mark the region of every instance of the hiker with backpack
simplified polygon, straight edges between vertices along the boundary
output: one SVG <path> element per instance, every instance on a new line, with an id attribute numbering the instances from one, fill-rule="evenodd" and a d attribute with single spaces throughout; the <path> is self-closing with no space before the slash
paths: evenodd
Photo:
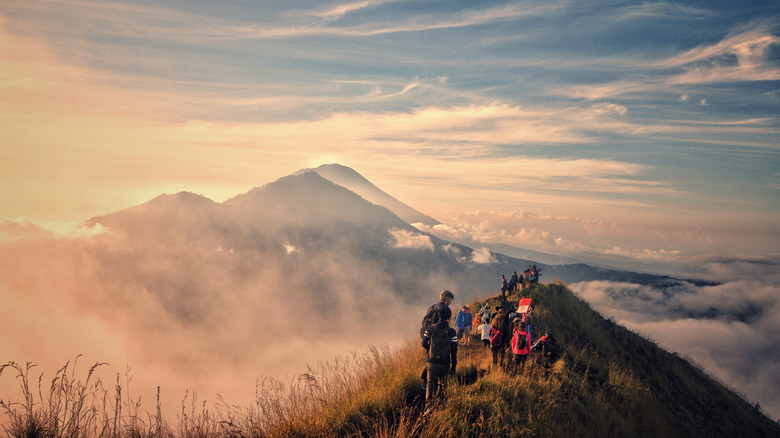
<path id="1" fill-rule="evenodd" d="M 425 315 L 422 320 L 420 334 L 422 339 L 426 330 L 429 326 L 438 322 L 440 312 L 445 308 L 450 311 L 449 307 L 454 299 L 454 294 L 448 290 L 443 290 L 440 294 L 440 301 L 437 303 L 429 307 Z"/>
<path id="2" fill-rule="evenodd" d="M 423 335 L 422 346 L 428 351 L 426 363 L 427 376 L 426 393 L 426 414 L 430 411 L 437 396 L 442 395 L 448 375 L 454 376 L 457 364 L 457 357 L 458 341 L 456 331 L 448 325 L 452 314 L 448 306 L 440 310 L 437 323 L 428 327 Z"/>
<path id="3" fill-rule="evenodd" d="M 513 355 L 513 371 L 516 372 L 521 371 L 523 367 L 528 355 L 530 352 L 531 339 L 529 333 L 525 331 L 526 325 L 519 316 L 515 318 L 515 324 L 514 333 L 511 342 L 511 347 Z"/>
<path id="4" fill-rule="evenodd" d="M 489 324 L 491 320 L 491 312 L 489 303 L 486 300 L 482 305 L 481 310 L 477 313 L 477 317 L 479 318 L 480 323 L 487 323 Z"/>

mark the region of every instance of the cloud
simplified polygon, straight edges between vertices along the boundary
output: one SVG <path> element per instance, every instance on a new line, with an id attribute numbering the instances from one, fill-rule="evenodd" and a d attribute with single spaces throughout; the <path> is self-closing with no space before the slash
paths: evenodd
<path id="1" fill-rule="evenodd" d="M 744 80 L 771 80 L 780 76 L 780 69 L 768 63 L 768 54 L 772 46 L 780 45 L 780 38 L 772 34 L 772 25 L 765 23 L 751 23 L 750 25 L 737 29 L 715 44 L 705 44 L 659 62 L 658 66 L 662 68 L 683 67 L 690 68 L 682 80 L 696 82 Z M 733 75 L 738 72 L 748 76 L 741 79 Z"/>
<path id="2" fill-rule="evenodd" d="M 780 329 L 780 286 L 775 263 L 757 263 L 749 261 L 713 261 L 712 270 L 717 271 L 731 270 L 734 274 L 727 282 L 711 286 L 699 286 L 684 284 L 660 289 L 651 286 L 601 281 L 570 284 L 572 290 L 602 314 L 654 340 L 665 348 L 691 358 L 708 372 L 735 389 L 753 402 L 759 402 L 764 410 L 775 419 L 780 413 L 780 389 L 776 377 L 780 369 L 780 340 L 776 335 Z"/>
<path id="3" fill-rule="evenodd" d="M 197 392 L 201 399 L 213 403 L 218 393 L 230 404 L 247 405 L 253 400 L 255 378 L 271 377 L 283 380 L 305 370 L 306 365 L 331 360 L 350 351 L 361 351 L 371 345 L 396 347 L 413 335 L 418 318 L 415 305 L 407 303 L 393 288 L 391 278 L 344 253 L 337 261 L 325 257 L 310 261 L 320 249 L 312 243 L 303 251 L 287 251 L 280 245 L 273 251 L 260 252 L 263 240 L 258 237 L 231 243 L 217 232 L 189 236 L 183 229 L 167 228 L 160 235 L 175 236 L 171 242 L 149 240 L 141 235 L 127 236 L 106 228 L 94 233 L 53 233 L 27 221 L 0 221 L 0 317 L 8 334 L 0 343 L 0 357 L 22 363 L 32 361 L 48 376 L 81 353 L 81 362 L 86 368 L 97 362 L 109 362 L 101 368 L 100 378 L 109 384 L 129 366 L 134 379 L 129 388 L 134 397 L 143 396 L 143 409 L 153 409 L 157 386 L 161 386 L 164 415 L 174 419 L 186 391 Z M 18 383 L 2 375 L 0 393 L 14 397 L 18 391 Z M 407 235 L 411 242 L 425 246 L 420 236 Z M 384 317 L 388 314 L 398 315 L 391 321 Z M 214 242 L 223 242 L 222 251 Z"/>
<path id="4" fill-rule="evenodd" d="M 594 100 L 623 98 L 650 93 L 668 92 L 676 94 L 683 90 L 681 101 L 686 101 L 689 95 L 687 91 L 698 85 L 752 81 L 774 81 L 780 79 L 780 69 L 770 56 L 773 47 L 780 45 L 780 37 L 773 35 L 773 25 L 760 22 L 740 26 L 718 42 L 698 46 L 679 54 L 655 61 L 638 61 L 633 65 L 621 65 L 619 60 L 604 60 L 617 66 L 614 67 L 626 73 L 620 77 L 631 77 L 606 83 L 590 85 L 579 84 L 558 89 L 562 94 L 573 97 L 583 97 Z M 640 70 L 647 73 L 636 73 Z"/>
<path id="5" fill-rule="evenodd" d="M 235 12 L 243 10 L 239 7 L 227 12 L 224 8 L 204 6 L 201 10 L 183 12 L 163 4 L 155 7 L 133 5 L 122 3 L 87 3 L 64 1 L 51 3 L 30 1 L 13 7 L 17 14 L 39 16 L 41 21 L 58 28 L 58 32 L 70 35 L 86 31 L 121 38 L 136 38 L 140 35 L 162 41 L 193 44 L 229 40 L 248 40 L 328 36 L 343 37 L 361 37 L 436 30 L 466 28 L 503 22 L 551 13 L 565 5 L 522 6 L 513 4 L 475 8 L 430 8 L 423 4 L 406 4 L 402 10 L 397 7 L 398 1 L 363 1 L 330 5 L 312 8 L 281 8 L 277 5 L 255 5 L 238 16 Z M 60 23 L 80 23 L 71 30 Z M 359 14 L 360 20 L 343 20 Z"/>
<path id="6" fill-rule="evenodd" d="M 472 254 L 471 261 L 478 264 L 489 264 L 495 262 L 495 258 L 491 252 L 486 248 L 482 247 L 474 250 Z"/>
<path id="7" fill-rule="evenodd" d="M 433 251 L 434 246 L 429 236 L 413 232 L 414 231 L 399 229 L 390 230 L 391 235 L 394 240 L 394 247 L 399 248 L 427 250 Z"/>

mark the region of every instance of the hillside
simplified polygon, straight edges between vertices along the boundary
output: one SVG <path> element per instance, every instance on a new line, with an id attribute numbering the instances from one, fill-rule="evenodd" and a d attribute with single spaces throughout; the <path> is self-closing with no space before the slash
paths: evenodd
<path id="1" fill-rule="evenodd" d="M 575 296 L 564 284 L 539 285 L 522 295 L 533 298 L 535 306 L 534 339 L 544 332 L 553 333 L 563 350 L 557 359 L 533 355 L 518 374 L 491 367 L 490 355 L 475 338 L 470 348 L 460 347 L 456 378 L 450 382 L 445 397 L 428 416 L 422 416 L 424 393 L 419 375 L 424 366 L 424 353 L 416 337 L 400 349 L 372 348 L 363 356 L 352 353 L 330 362 L 308 367 L 308 371 L 288 383 L 266 378 L 258 381 L 255 402 L 247 406 L 220 404 L 213 410 L 183 401 L 178 421 L 163 418 L 158 400 L 157 415 L 147 414 L 120 397 L 127 389 L 116 383 L 116 405 L 101 384 L 88 383 L 96 364 L 83 383 L 65 365 L 52 380 L 52 389 L 35 390 L 30 370 L 12 362 L 0 366 L 0 373 L 16 371 L 23 391 L 22 403 L 0 401 L 0 410 L 6 414 L 2 424 L 9 436 L 65 436 L 232 437 L 331 437 L 335 436 L 402 437 L 779 437 L 780 427 L 732 392 L 680 357 L 658 348 L 655 344 L 604 318 Z"/>
<path id="2" fill-rule="evenodd" d="M 684 437 L 780 437 L 780 428 L 737 395 L 676 354 L 664 351 L 651 342 L 601 316 L 560 283 L 539 286 L 524 295 L 533 298 L 536 309 L 534 339 L 546 331 L 552 332 L 565 352 L 554 362 L 540 356 L 528 361 L 522 373 L 513 375 L 500 370 L 491 370 L 487 351 L 476 341 L 469 349 L 460 348 L 457 384 L 450 385 L 446 399 L 427 420 L 420 417 L 423 394 L 418 374 L 423 366 L 423 352 L 414 339 L 400 355 L 386 357 L 382 365 L 371 364 L 373 371 L 354 388 L 324 399 L 312 413 L 289 419 L 266 431 L 268 436 L 459 436 L 488 437 L 501 436 Z"/>

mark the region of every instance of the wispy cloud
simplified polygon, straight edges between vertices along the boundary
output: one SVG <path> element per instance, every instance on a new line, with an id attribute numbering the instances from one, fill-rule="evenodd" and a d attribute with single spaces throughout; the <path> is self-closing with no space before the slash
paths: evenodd
<path id="1" fill-rule="evenodd" d="M 780 44 L 780 38 L 773 34 L 772 26 L 766 23 L 753 23 L 747 26 L 740 27 L 716 43 L 703 44 L 676 55 L 653 61 L 642 60 L 604 59 L 603 62 L 614 65 L 626 79 L 591 85 L 582 84 L 565 87 L 561 90 L 566 95 L 591 99 L 606 99 L 658 92 L 666 92 L 687 96 L 691 86 L 723 83 L 753 81 L 772 81 L 780 79 L 780 66 L 770 58 L 771 48 Z"/>

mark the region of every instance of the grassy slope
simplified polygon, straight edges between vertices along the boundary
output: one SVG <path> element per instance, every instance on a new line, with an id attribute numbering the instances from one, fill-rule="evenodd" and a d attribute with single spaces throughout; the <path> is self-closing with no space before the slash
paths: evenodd
<path id="1" fill-rule="evenodd" d="M 544 358 L 530 359 L 522 373 L 513 375 L 500 370 L 490 371 L 489 355 L 475 341 L 470 349 L 461 348 L 457 385 L 450 385 L 446 400 L 433 415 L 423 420 L 419 416 L 422 393 L 419 376 L 423 363 L 422 347 L 411 345 L 387 362 L 381 371 L 368 377 L 351 393 L 328 401 L 316 412 L 289 423 L 278 435 L 365 436 L 633 436 L 705 436 L 780 436 L 780 428 L 739 397 L 678 356 L 664 351 L 651 342 L 605 319 L 560 284 L 539 285 L 524 295 L 533 297 L 535 306 L 535 338 L 549 329 L 566 351 L 552 364 Z"/>
<path id="2" fill-rule="evenodd" d="M 0 412 L 5 413 L 0 426 L 9 436 L 40 437 L 127 437 L 331 437 L 335 436 L 422 437 L 584 437 L 780 437 L 780 428 L 749 404 L 681 358 L 600 316 L 561 284 L 541 285 L 523 294 L 533 298 L 535 306 L 534 337 L 550 330 L 565 350 L 555 362 L 542 357 L 530 358 L 521 373 L 511 374 L 499 369 L 491 370 L 491 355 L 475 340 L 470 348 L 460 348 L 457 382 L 449 385 L 446 396 L 429 417 L 421 418 L 423 395 L 420 373 L 424 366 L 424 353 L 417 340 L 397 351 L 373 348 L 364 356 L 352 355 L 313 368 L 288 385 L 268 379 L 258 382 L 256 402 L 249 406 L 217 406 L 216 411 L 183 408 L 178 424 L 172 424 L 158 415 L 139 414 L 139 406 L 122 401 L 119 382 L 114 396 L 90 379 L 96 363 L 83 383 L 75 379 L 66 364 L 53 381 L 50 390 L 36 393 L 28 364 L 26 368 L 10 362 L 0 367 L 0 372 L 16 372 L 23 389 L 23 401 L 15 403 L 0 398 Z"/>

